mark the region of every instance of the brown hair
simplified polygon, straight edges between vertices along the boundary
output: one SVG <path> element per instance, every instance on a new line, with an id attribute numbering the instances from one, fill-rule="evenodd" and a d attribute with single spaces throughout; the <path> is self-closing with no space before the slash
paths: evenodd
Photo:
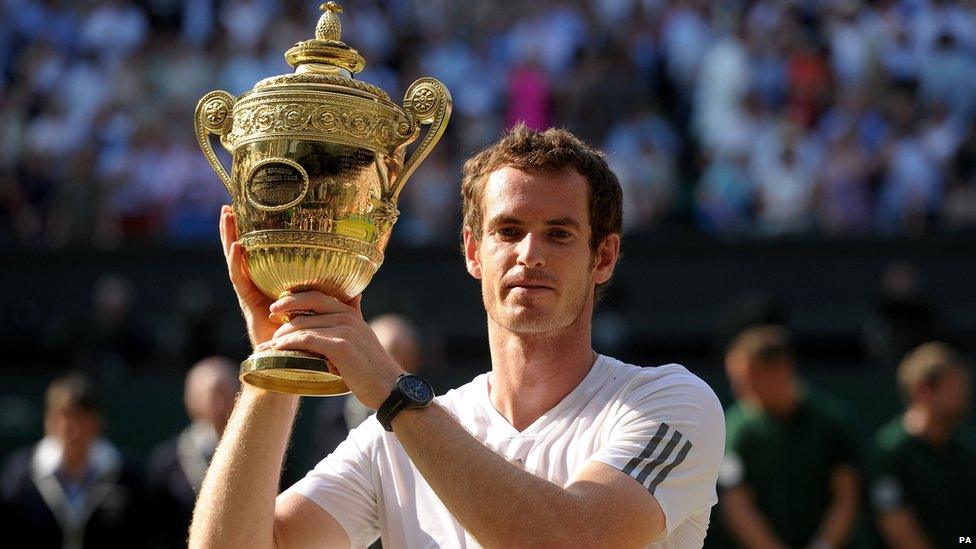
<path id="1" fill-rule="evenodd" d="M 935 384 L 947 372 L 953 368 L 965 366 L 962 359 L 951 347 L 944 343 L 932 341 L 922 344 L 911 351 L 905 356 L 899 365 L 897 372 L 898 384 L 904 398 L 909 401 L 917 390 L 922 386 Z"/>
<path id="2" fill-rule="evenodd" d="M 510 167 L 526 171 L 556 172 L 566 169 L 573 169 L 587 181 L 591 232 L 590 247 L 595 252 L 608 235 L 621 232 L 622 222 L 622 192 L 618 179 L 609 167 L 602 152 L 588 145 L 567 130 L 552 128 L 539 132 L 519 123 L 508 132 L 497 142 L 486 148 L 464 163 L 462 170 L 463 175 L 461 187 L 463 220 L 462 227 L 470 227 L 475 237 L 480 239 L 483 226 L 483 199 L 487 178 L 493 172 L 503 167 Z"/>
<path id="3" fill-rule="evenodd" d="M 746 329 L 736 336 L 729 345 L 728 352 L 741 352 L 746 358 L 759 360 L 765 363 L 776 362 L 783 360 L 794 360 L 794 350 L 791 336 L 787 328 L 781 325 L 761 325 Z"/>
<path id="4" fill-rule="evenodd" d="M 98 413 L 100 409 L 100 401 L 96 386 L 91 379 L 81 373 L 71 373 L 55 379 L 48 387 L 46 394 L 46 408 L 48 412 L 68 407 L 77 408 L 90 413 Z"/>

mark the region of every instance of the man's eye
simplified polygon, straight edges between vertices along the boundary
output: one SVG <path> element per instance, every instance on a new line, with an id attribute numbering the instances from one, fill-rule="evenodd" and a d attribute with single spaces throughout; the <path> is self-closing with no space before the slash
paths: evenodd
<path id="1" fill-rule="evenodd" d="M 504 227 L 497 230 L 497 235 L 508 238 L 517 236 L 518 232 L 517 229 L 510 227 Z"/>
<path id="2" fill-rule="evenodd" d="M 568 238 L 572 235 L 570 232 L 563 230 L 555 230 L 550 232 L 550 236 L 559 239 L 563 239 Z"/>

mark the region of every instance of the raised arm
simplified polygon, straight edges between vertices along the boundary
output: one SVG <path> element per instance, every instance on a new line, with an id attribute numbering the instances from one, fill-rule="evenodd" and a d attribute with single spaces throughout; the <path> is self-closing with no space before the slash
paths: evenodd
<path id="1" fill-rule="evenodd" d="M 197 500 L 190 530 L 189 547 L 224 548 L 251 547 L 255 548 L 296 547 L 315 542 L 320 546 L 348 547 L 348 537 L 336 521 L 318 506 L 298 496 L 284 499 L 276 505 L 282 463 L 298 405 L 298 397 L 268 392 L 245 384 L 207 472 Z M 247 275 L 232 213 L 226 206 L 221 212 L 220 233 L 230 277 L 239 299 L 252 343 L 258 348 L 265 346 L 277 327 L 269 319 L 269 299 L 255 287 Z"/>

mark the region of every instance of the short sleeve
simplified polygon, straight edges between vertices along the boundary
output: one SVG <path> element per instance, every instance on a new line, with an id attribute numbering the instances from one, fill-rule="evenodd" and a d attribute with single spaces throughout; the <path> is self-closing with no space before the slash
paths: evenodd
<path id="1" fill-rule="evenodd" d="M 285 493 L 295 492 L 307 497 L 329 513 L 343 527 L 350 539 L 352 547 L 368 547 L 379 535 L 379 526 L 376 491 L 373 481 L 372 469 L 374 450 L 383 430 L 375 418 L 370 418 L 350 432 L 348 437 L 334 451 L 321 461 L 303 478 L 287 489 Z"/>
<path id="2" fill-rule="evenodd" d="M 749 482 L 748 473 L 742 457 L 747 449 L 749 437 L 745 425 L 745 412 L 737 406 L 730 409 L 726 416 L 726 443 L 725 452 L 718 478 L 718 486 L 720 490 L 729 490 Z"/>
<path id="3" fill-rule="evenodd" d="M 725 428 L 723 410 L 713 391 L 701 380 L 679 366 L 680 370 L 637 387 L 625 398 L 619 419 L 614 426 L 607 442 L 591 459 L 611 466 L 634 478 L 657 499 L 666 517 L 667 537 L 689 517 L 709 508 L 717 502 L 716 482 L 723 455 Z"/>
<path id="4" fill-rule="evenodd" d="M 871 506 L 875 512 L 882 513 L 890 511 L 906 505 L 904 490 L 896 464 L 895 453 L 891 448 L 880 451 L 872 464 L 870 487 L 870 500 Z"/>

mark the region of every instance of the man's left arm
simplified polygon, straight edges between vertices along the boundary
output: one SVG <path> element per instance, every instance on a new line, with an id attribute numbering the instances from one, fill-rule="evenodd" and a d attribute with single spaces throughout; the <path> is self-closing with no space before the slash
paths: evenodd
<path id="1" fill-rule="evenodd" d="M 848 414 L 842 408 L 833 411 L 830 417 L 831 427 L 830 431 L 831 435 L 827 443 L 833 461 L 830 471 L 830 502 L 821 520 L 816 536 L 812 542 L 812 547 L 827 548 L 840 547 L 847 544 L 852 534 L 861 504 L 861 480 L 858 463 L 860 463 L 857 439 L 849 427 Z"/>
<path id="2" fill-rule="evenodd" d="M 393 420 L 392 426 L 401 444 L 424 478 L 457 520 L 483 545 L 495 547 L 525 546 L 582 547 L 600 546 L 633 547 L 645 546 L 664 532 L 665 524 L 664 513 L 654 497 L 630 477 L 605 464 L 590 461 L 563 487 L 542 479 L 515 466 L 473 438 L 446 410 L 435 404 L 424 409 L 403 411 Z"/>
<path id="3" fill-rule="evenodd" d="M 814 543 L 810 546 L 824 549 L 844 546 L 850 538 L 857 517 L 860 504 L 860 477 L 856 468 L 849 464 L 836 464 L 832 470 L 830 477 L 831 501 L 822 520 Z"/>

